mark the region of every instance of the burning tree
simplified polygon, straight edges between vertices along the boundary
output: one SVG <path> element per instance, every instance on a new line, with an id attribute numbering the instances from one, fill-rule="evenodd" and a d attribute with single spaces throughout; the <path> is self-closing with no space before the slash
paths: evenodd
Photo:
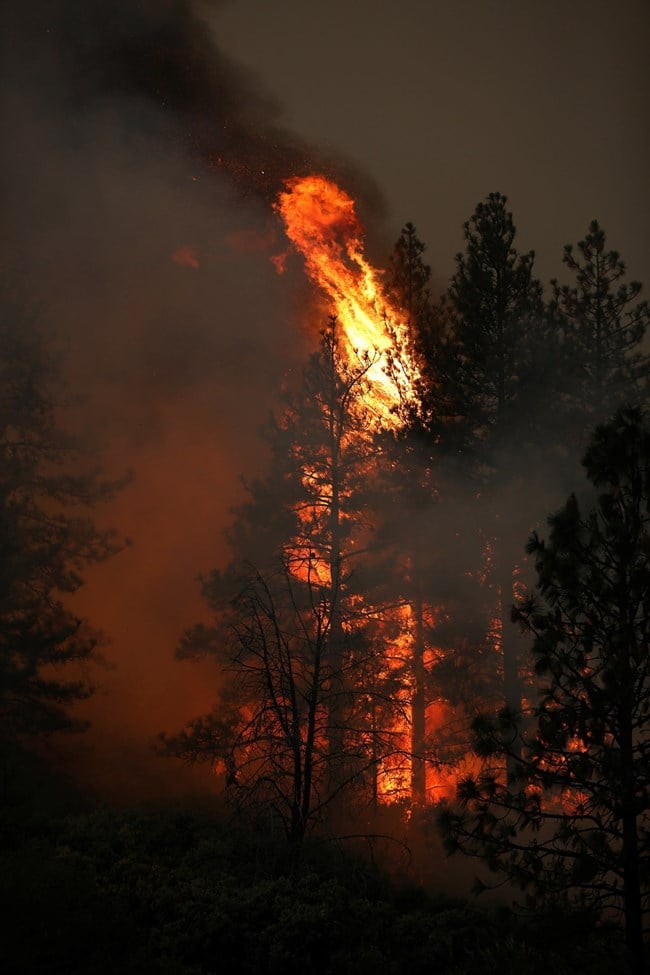
<path id="1" fill-rule="evenodd" d="M 306 564 L 304 578 L 296 579 L 287 563 L 281 563 L 276 573 L 264 576 L 254 569 L 220 622 L 230 629 L 226 645 L 218 648 L 227 661 L 227 686 L 213 719 L 198 721 L 181 741 L 186 754 L 202 752 L 222 760 L 229 792 L 236 796 L 239 807 L 257 815 L 272 811 L 283 824 L 289 840 L 300 841 L 313 823 L 347 781 L 332 771 L 348 758 L 342 753 L 338 722 L 334 728 L 332 716 L 340 714 L 340 688 L 344 679 L 339 650 L 332 652 L 332 632 L 338 615 L 337 594 L 318 581 L 319 567 L 314 556 Z"/>
<path id="2" fill-rule="evenodd" d="M 412 416 L 410 406 L 415 388 L 423 397 L 427 382 L 420 374 L 425 348 L 433 359 L 433 320 L 427 287 L 430 271 L 421 258 L 423 247 L 411 224 L 404 229 L 388 274 L 383 281 L 364 258 L 361 228 L 351 199 L 338 187 L 321 176 L 291 179 L 275 205 L 284 222 L 288 237 L 305 258 L 307 272 L 335 306 L 340 321 L 343 353 L 352 363 L 360 351 L 373 356 L 363 396 L 365 414 L 385 432 L 382 463 L 374 465 L 374 484 L 381 483 L 392 500 L 390 522 L 401 527 L 402 550 L 387 571 L 389 582 L 383 589 L 393 607 L 384 617 L 384 656 L 394 674 L 402 673 L 401 701 L 410 696 L 410 727 L 404 726 L 403 735 L 411 734 L 410 744 L 404 747 L 404 767 L 410 768 L 412 798 L 421 803 L 425 795 L 425 711 L 428 702 L 425 636 L 433 612 L 425 597 L 425 576 L 429 573 L 431 548 L 422 537 L 414 509 L 430 503 L 434 494 L 430 465 L 417 459 L 404 438 L 392 439 Z M 389 540 L 390 532 L 383 532 L 382 542 Z M 368 602 L 378 597 L 379 586 Z M 376 566 L 382 559 L 373 553 Z M 395 487 L 401 479 L 402 491 Z"/>
<path id="3" fill-rule="evenodd" d="M 67 665 L 77 665 L 91 658 L 99 636 L 66 605 L 65 598 L 83 585 L 82 568 L 117 551 L 115 533 L 98 530 L 88 515 L 89 505 L 110 496 L 118 485 L 102 482 L 95 471 L 87 472 L 80 445 L 60 428 L 60 380 L 56 360 L 36 325 L 34 314 L 17 291 L 5 282 L 2 288 L 2 315 L 0 322 L 0 734 L 5 738 L 79 727 L 68 712 L 68 706 L 92 692 L 88 681 Z"/>
<path id="4" fill-rule="evenodd" d="M 341 353 L 336 322 L 333 318 L 305 369 L 299 390 L 285 393 L 285 410 L 269 429 L 273 456 L 269 477 L 255 483 L 230 536 L 238 556 L 225 573 L 214 572 L 203 587 L 216 618 L 214 627 L 198 626 L 187 634 L 177 653 L 181 658 L 212 653 L 224 664 L 223 696 L 213 715 L 191 723 L 183 734 L 167 742 L 167 751 L 193 759 L 209 758 L 225 772 L 231 795 L 256 812 L 269 809 L 280 818 L 290 839 L 299 840 L 344 791 L 376 791 L 376 781 L 390 755 L 400 749 L 391 730 L 400 701 L 392 695 L 392 677 L 370 636 L 378 614 L 362 599 L 363 556 L 372 526 L 365 485 L 369 470 L 372 441 L 362 400 L 375 358 L 368 352 L 354 362 Z"/>
<path id="5" fill-rule="evenodd" d="M 514 557 L 511 552 L 511 532 L 505 533 L 504 495 L 523 475 L 514 458 L 529 445 L 535 402 L 534 364 L 541 350 L 549 351 L 539 283 L 532 276 L 533 254 L 519 255 L 514 247 L 515 229 L 504 196 L 491 194 L 465 226 L 466 252 L 457 256 L 457 271 L 443 300 L 434 307 L 429 294 L 430 269 L 423 261 L 424 246 L 410 223 L 405 226 L 396 244 L 386 276 L 387 293 L 393 305 L 404 309 L 407 326 L 404 342 L 418 368 L 405 394 L 406 407 L 400 410 L 402 453 L 397 489 L 406 510 L 413 513 L 414 530 L 402 532 L 402 545 L 411 549 L 413 568 L 410 590 L 414 615 L 423 622 L 423 605 L 435 601 L 436 633 L 419 624 L 414 645 L 414 669 L 421 689 L 414 695 L 414 743 L 422 740 L 425 704 L 445 696 L 458 712 L 449 711 L 449 734 L 456 739 L 454 748 L 440 747 L 448 735 L 440 728 L 428 757 L 459 757 L 467 738 L 461 713 L 471 700 L 486 702 L 486 692 L 496 705 L 505 698 L 516 708 L 520 698 L 516 651 L 504 625 L 512 598 Z M 418 458 L 405 477 L 404 458 Z M 449 552 L 459 571 L 449 573 Z M 429 539 L 423 537 L 422 524 L 429 525 Z M 421 665 L 428 649 L 429 666 Z M 517 451 L 508 446 L 514 439 Z"/>
<path id="6" fill-rule="evenodd" d="M 411 365 L 406 355 L 399 365 L 398 381 L 389 356 L 396 335 L 400 338 L 406 336 L 402 310 L 391 305 L 381 285 L 379 272 L 364 257 L 362 229 L 352 198 L 333 182 L 320 175 L 287 179 L 285 190 L 279 194 L 275 207 L 282 219 L 287 237 L 304 258 L 306 271 L 330 302 L 340 326 L 342 348 L 345 356 L 353 362 L 360 355 L 369 355 L 373 358 L 368 373 L 368 385 L 364 399 L 367 413 L 376 415 L 386 429 L 394 429 L 399 423 L 396 412 L 400 402 L 402 380 L 408 382 Z"/>
<path id="7" fill-rule="evenodd" d="M 503 356 L 498 368 L 517 370 L 509 379 L 519 408 L 523 394 L 522 362 L 528 365 L 530 349 L 511 360 L 506 345 L 539 300 L 539 287 L 531 276 L 532 257 L 520 259 L 513 248 L 514 227 L 498 194 L 475 215 L 476 228 L 468 230 L 468 261 L 459 260 L 455 316 L 444 341 L 433 314 L 428 293 L 429 268 L 422 261 L 423 247 L 410 224 L 404 229 L 385 285 L 363 255 L 361 228 L 351 198 L 324 176 L 290 178 L 274 204 L 293 246 L 304 255 L 306 270 L 338 313 L 303 377 L 301 388 L 286 397 L 284 413 L 269 426 L 272 457 L 270 476 L 256 483 L 230 535 L 235 553 L 255 569 L 273 597 L 273 616 L 280 604 L 301 605 L 286 589 L 286 581 L 307 586 L 317 618 L 327 617 L 327 739 L 333 794 L 341 783 L 372 783 L 373 797 L 410 790 L 415 804 L 425 801 L 426 758 L 434 756 L 427 743 L 427 706 L 443 702 L 431 673 L 445 653 L 434 645 L 433 632 L 442 616 L 436 586 L 445 574 L 422 530 L 439 495 L 433 460 L 441 439 L 439 420 L 419 424 L 421 453 L 408 438 L 415 426 L 405 425 L 404 395 L 428 386 L 429 421 L 442 386 L 433 348 L 438 341 L 447 350 L 446 395 L 455 379 L 456 420 L 466 411 L 465 429 L 473 436 L 472 472 L 485 480 L 489 448 L 504 440 L 506 399 L 511 413 L 518 412 L 507 396 L 498 408 L 487 397 L 481 421 L 470 415 L 475 388 L 465 388 L 459 375 L 479 366 L 469 363 L 471 350 L 499 348 Z M 217 616 L 225 619 L 220 574 L 207 581 L 205 592 Z M 197 632 L 181 647 L 181 656 L 216 647 L 212 635 Z M 390 514 L 376 519 L 383 527 L 375 532 L 373 504 L 391 501 Z M 249 591 L 249 577 L 242 573 L 230 591 Z M 487 320 L 494 303 L 490 288 L 499 292 L 498 320 Z M 178 748 L 197 758 L 189 731 Z M 508 679 L 515 670 L 512 654 L 506 654 Z M 203 725 L 196 729 L 201 746 L 206 742 Z M 491 390 L 497 381 L 491 373 L 486 384 Z M 220 636 L 221 654 L 230 645 Z M 383 440 L 370 434 L 382 430 Z"/>
<path id="8" fill-rule="evenodd" d="M 430 515 L 438 500 L 438 480 L 433 475 L 436 434 L 440 420 L 438 372 L 440 363 L 441 335 L 429 292 L 431 269 L 424 261 L 425 246 L 412 223 L 406 223 L 395 245 L 384 280 L 385 293 L 391 306 L 400 310 L 404 326 L 403 333 L 392 328 L 394 376 L 403 393 L 399 407 L 400 426 L 395 437 L 386 438 L 386 450 L 393 460 L 382 480 L 383 489 L 391 501 L 391 515 L 380 531 L 384 546 L 388 541 L 393 565 L 387 581 L 409 608 L 410 639 L 405 642 L 409 652 L 406 668 L 411 686 L 411 800 L 414 805 L 422 805 L 426 800 L 427 707 L 433 700 L 430 653 L 433 648 L 435 624 L 440 609 L 432 604 L 434 565 L 440 557 L 439 545 L 433 546 L 423 527 L 432 523 Z M 403 358 L 411 359 L 418 366 L 404 378 L 399 366 Z"/>
<path id="9" fill-rule="evenodd" d="M 442 821 L 450 847 L 486 858 L 490 867 L 545 898 L 572 890 L 598 907 L 623 911 L 627 942 L 642 968 L 644 914 L 650 910 L 650 725 L 650 433 L 638 410 L 620 412 L 611 424 L 597 428 L 583 462 L 592 483 L 602 491 L 596 507 L 585 517 L 575 496 L 549 520 L 550 536 L 547 544 L 534 533 L 527 547 L 537 562 L 539 599 L 529 595 L 514 611 L 514 617 L 534 639 L 532 652 L 539 681 L 539 698 L 520 727 L 506 708 L 497 719 L 482 717 L 475 722 L 476 750 L 488 763 L 483 774 L 467 778 L 459 787 L 460 811 L 446 811 Z M 502 761 L 506 760 L 512 773 L 504 782 Z"/>

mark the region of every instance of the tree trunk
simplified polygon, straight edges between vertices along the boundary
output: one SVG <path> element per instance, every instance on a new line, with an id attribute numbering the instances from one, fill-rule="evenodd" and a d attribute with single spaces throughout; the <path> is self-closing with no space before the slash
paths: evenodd
<path id="1" fill-rule="evenodd" d="M 628 948 L 635 958 L 638 972 L 643 972 L 643 918 L 639 863 L 639 847 L 637 826 L 636 789 L 633 722 L 632 685 L 633 680 L 631 671 L 629 643 L 623 641 L 621 657 L 621 701 L 619 713 L 621 773 L 621 797 L 623 889 L 626 942 Z M 624 609 L 622 615 L 627 616 Z"/>
<path id="2" fill-rule="evenodd" d="M 423 605 L 422 597 L 418 595 L 414 601 L 413 610 L 415 618 L 415 629 L 412 660 L 413 691 L 411 705 L 411 760 L 412 764 L 411 779 L 411 797 L 413 806 L 425 805 L 426 797 L 426 774 L 424 754 L 424 747 L 426 730 L 425 723 L 425 710 L 426 706 L 425 683 Z"/>
<path id="3" fill-rule="evenodd" d="M 503 667 L 503 701 L 506 708 L 515 715 L 520 714 L 522 690 L 519 677 L 516 632 L 511 619 L 511 608 L 514 600 L 513 593 L 513 562 L 507 557 L 507 547 L 503 543 L 498 554 L 499 564 L 499 588 L 501 635 L 501 647 Z M 521 753 L 521 744 L 517 735 L 510 745 L 511 754 L 506 758 L 506 771 L 508 781 L 513 781 L 515 772 L 517 770 Z"/>
<path id="4" fill-rule="evenodd" d="M 344 684 L 343 680 L 344 636 L 341 601 L 342 595 L 341 508 L 341 479 L 340 456 L 344 425 L 344 415 L 334 397 L 329 405 L 330 410 L 328 419 L 329 431 L 330 487 L 329 525 L 330 619 L 329 634 L 327 642 L 327 658 L 329 662 L 329 723 L 328 736 L 330 781 L 332 792 L 336 793 L 344 780 Z M 332 396 L 336 389 L 336 367 L 332 358 L 328 363 L 331 373 L 329 378 Z"/>
<path id="5" fill-rule="evenodd" d="M 635 809 L 628 806 L 624 794 L 622 821 L 623 843 L 623 877 L 626 943 L 628 948 L 636 959 L 638 971 L 642 972 L 644 968 L 643 961 L 644 948 L 643 939 L 643 924 L 639 867 L 639 856 L 637 827 Z"/>

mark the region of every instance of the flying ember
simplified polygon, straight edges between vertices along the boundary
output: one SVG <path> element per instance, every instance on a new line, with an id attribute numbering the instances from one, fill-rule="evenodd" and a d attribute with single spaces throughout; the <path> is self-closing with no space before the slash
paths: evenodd
<path id="1" fill-rule="evenodd" d="M 282 217 L 288 238 L 305 259 L 306 272 L 332 303 L 349 356 L 369 357 L 374 361 L 367 375 L 372 387 L 370 407 L 385 426 L 394 427 L 397 422 L 393 411 L 400 401 L 400 387 L 408 385 L 406 375 L 412 371 L 412 364 L 403 362 L 388 367 L 386 352 L 393 345 L 391 331 L 401 339 L 404 329 L 399 311 L 390 306 L 382 292 L 379 272 L 368 263 L 363 254 L 362 226 L 356 214 L 354 201 L 337 185 L 320 174 L 304 177 L 295 177 L 286 181 L 286 189 L 278 195 L 274 208 Z"/>

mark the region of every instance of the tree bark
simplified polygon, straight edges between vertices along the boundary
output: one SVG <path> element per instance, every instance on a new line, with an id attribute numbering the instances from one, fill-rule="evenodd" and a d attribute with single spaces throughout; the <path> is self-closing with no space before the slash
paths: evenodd
<path id="1" fill-rule="evenodd" d="M 423 598 L 418 594 L 414 600 L 413 609 L 415 620 L 415 629 L 412 659 L 413 690 L 411 706 L 411 797 L 413 806 L 425 805 L 426 797 L 426 771 L 424 755 L 424 749 L 426 730 L 426 703 L 425 684 Z"/>

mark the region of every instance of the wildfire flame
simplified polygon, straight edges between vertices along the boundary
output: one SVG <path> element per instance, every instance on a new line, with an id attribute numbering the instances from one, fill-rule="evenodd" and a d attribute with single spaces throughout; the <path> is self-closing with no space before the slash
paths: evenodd
<path id="1" fill-rule="evenodd" d="M 414 364 L 403 351 L 398 360 L 395 354 L 396 341 L 401 350 L 405 348 L 406 327 L 402 313 L 388 301 L 381 284 L 381 273 L 365 259 L 363 244 L 363 229 L 356 213 L 354 201 L 345 191 L 322 175 L 288 178 L 273 207 L 283 220 L 286 234 L 295 249 L 303 255 L 306 273 L 331 303 L 337 320 L 345 357 L 352 364 L 356 361 L 370 363 L 366 376 L 368 385 L 363 394 L 363 407 L 383 428 L 396 429 L 400 422 L 397 408 L 417 373 Z M 413 690 L 407 679 L 402 688 L 395 691 L 395 713 L 382 730 L 383 736 L 393 744 L 390 753 L 380 761 L 376 770 L 376 796 L 384 804 L 399 801 L 408 793 L 411 784 L 412 764 L 410 756 L 411 724 L 408 714 Z M 392 671 L 396 675 L 407 666 L 413 652 L 412 613 L 410 605 L 406 604 L 387 613 L 399 627 L 399 635 L 386 643 L 385 657 L 379 664 L 375 678 L 386 680 Z M 327 558 L 319 557 L 310 539 L 307 559 L 295 538 L 288 547 L 292 560 L 292 573 L 305 580 L 310 572 L 322 583 L 330 579 Z M 429 797 L 435 799 L 452 794 L 457 775 L 428 767 L 426 771 L 426 789 Z M 444 708 L 439 703 L 428 708 L 427 721 L 430 732 L 440 726 L 445 716 Z M 285 254 L 272 258 L 279 272 L 284 270 Z M 367 605 L 366 611 L 371 617 L 374 609 Z"/>
<path id="2" fill-rule="evenodd" d="M 385 426 L 393 428 L 399 424 L 394 412 L 401 399 L 400 389 L 408 384 L 407 374 L 413 371 L 412 363 L 403 361 L 388 363 L 386 352 L 394 346 L 393 333 L 401 339 L 405 330 L 399 311 L 390 306 L 382 292 L 379 271 L 370 265 L 363 254 L 363 228 L 356 214 L 354 201 L 337 185 L 320 174 L 288 179 L 273 207 L 283 220 L 286 234 L 296 249 L 304 256 L 306 272 L 332 302 L 349 357 L 370 358 L 372 364 L 368 372 L 372 393 L 368 406 Z"/>

